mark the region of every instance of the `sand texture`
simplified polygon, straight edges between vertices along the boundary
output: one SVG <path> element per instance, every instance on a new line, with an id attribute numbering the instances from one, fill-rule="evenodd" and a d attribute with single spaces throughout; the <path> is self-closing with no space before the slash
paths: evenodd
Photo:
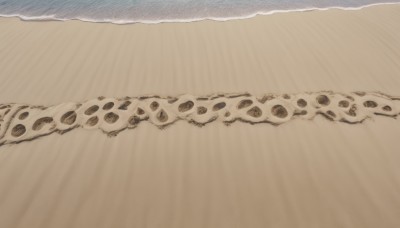
<path id="1" fill-rule="evenodd" d="M 64 22 L 26 22 L 11 18 L 0 20 L 0 167 L 0 228 L 314 228 L 400 228 L 400 122 L 397 117 L 400 112 L 400 5 L 371 7 L 356 11 L 334 10 L 279 14 L 225 22 L 170 23 L 153 25 L 136 24 L 123 26 L 72 21 Z"/>
<path id="2" fill-rule="evenodd" d="M 221 123 L 210 124 L 199 129 L 181 120 L 165 130 L 160 130 L 145 121 L 135 129 L 121 132 L 117 137 L 107 137 L 99 131 L 74 130 L 63 135 L 53 134 L 28 142 L 0 147 L 0 227 L 21 228 L 93 228 L 170 227 L 213 228 L 250 227 L 255 228 L 274 227 L 375 228 L 399 228 L 400 188 L 399 120 L 378 116 L 376 120 L 354 125 L 332 122 L 318 116 L 313 121 L 295 120 L 277 127 L 267 124 L 235 123 L 228 127 Z"/>
<path id="3" fill-rule="evenodd" d="M 83 23 L 78 21 L 60 22 L 21 22 L 16 19 L 0 19 L 0 103 L 20 103 L 48 105 L 54 105 L 66 102 L 80 102 L 101 96 L 110 97 L 139 96 L 146 94 L 155 94 L 163 96 L 185 94 L 202 95 L 218 93 L 229 93 L 248 92 L 255 95 L 267 93 L 298 93 L 328 90 L 340 92 L 369 91 L 379 91 L 393 95 L 399 95 L 400 81 L 400 5 L 372 7 L 357 11 L 348 11 L 336 10 L 281 14 L 224 22 L 207 21 L 191 23 L 171 23 L 152 25 L 138 24 L 122 26 L 106 24 Z"/>
<path id="4" fill-rule="evenodd" d="M 395 97 L 379 93 L 373 93 L 357 92 L 349 94 L 343 94 L 331 92 L 320 92 L 318 93 L 290 94 L 277 95 L 272 93 L 257 97 L 247 94 L 219 94 L 196 97 L 188 94 L 177 97 L 161 97 L 156 95 L 136 97 L 135 98 L 127 97 L 117 99 L 101 97 L 81 103 L 65 103 L 50 107 L 18 104 L 10 104 L 0 105 L 0 146 L 6 144 L 13 144 L 31 140 L 57 132 L 62 134 L 76 128 L 81 127 L 88 129 L 100 129 L 110 136 L 115 136 L 120 132 L 126 129 L 134 129 L 141 121 L 148 121 L 159 128 L 163 129 L 179 120 L 185 120 L 200 127 L 215 121 L 220 121 L 228 125 L 238 121 L 254 124 L 259 123 L 269 123 L 275 125 L 279 125 L 295 118 L 312 119 L 319 113 L 331 121 L 339 121 L 352 124 L 361 123 L 368 118 L 372 118 L 376 115 L 380 115 L 395 118 L 400 114 L 400 97 Z"/>

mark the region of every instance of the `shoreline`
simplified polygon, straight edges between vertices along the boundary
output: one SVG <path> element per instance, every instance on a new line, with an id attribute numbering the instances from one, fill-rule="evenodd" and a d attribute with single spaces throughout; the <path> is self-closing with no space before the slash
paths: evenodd
<path id="1" fill-rule="evenodd" d="M 298 13 L 314 11 L 342 10 L 347 11 L 351 11 L 360 10 L 371 7 L 389 5 L 399 5 L 400 2 L 388 2 L 386 3 L 377 3 L 369 4 L 357 7 L 348 7 L 334 6 L 321 8 L 317 7 L 301 8 L 297 9 L 279 10 L 261 11 L 257 12 L 247 15 L 232 17 L 207 17 L 184 19 L 173 19 L 151 20 L 115 20 L 107 18 L 102 20 L 82 17 L 70 18 L 59 18 L 55 15 L 28 16 L 23 15 L 19 14 L 12 14 L 8 15 L 4 14 L 0 14 L 0 18 L 17 18 L 23 21 L 32 21 L 36 22 L 41 21 L 59 21 L 63 22 L 68 21 L 77 21 L 95 23 L 108 23 L 118 25 L 141 24 L 150 24 L 173 23 L 185 23 L 207 21 L 224 22 L 233 20 L 237 20 L 250 19 L 259 16 L 265 16 L 277 14 L 292 13 Z"/>
<path id="2" fill-rule="evenodd" d="M 255 95 L 270 93 L 291 93 L 314 92 L 326 90 L 339 92 L 374 91 L 397 95 L 400 84 L 400 43 L 395 41 L 400 40 L 400 5 L 387 5 L 372 7 L 356 11 L 331 10 L 327 11 L 314 11 L 307 13 L 277 14 L 266 17 L 256 17 L 245 20 L 235 20 L 219 23 L 212 21 L 203 21 L 195 23 L 165 23 L 156 25 L 140 24 L 121 26 L 115 26 L 109 23 L 83 23 L 76 21 L 61 23 L 55 21 L 26 23 L 14 18 L 0 19 L 3 33 L 0 38 L 0 103 L 23 103 L 48 105 L 74 101 L 78 102 L 101 96 L 112 97 L 137 96 L 147 94 L 176 95 L 189 93 L 195 95 L 248 92 Z"/>

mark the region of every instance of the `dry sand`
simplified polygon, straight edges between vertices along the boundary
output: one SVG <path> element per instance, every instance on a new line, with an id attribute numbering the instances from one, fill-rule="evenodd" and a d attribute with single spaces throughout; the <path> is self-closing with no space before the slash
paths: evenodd
<path id="1" fill-rule="evenodd" d="M 135 129 L 121 132 L 117 137 L 109 138 L 98 130 L 76 129 L 63 135 L 53 134 L 29 142 L 0 146 L 0 227 L 14 228 L 171 227 L 250 228 L 265 227 L 400 228 L 400 121 L 380 115 L 356 125 L 330 121 L 318 116 L 311 120 L 296 119 L 281 125 L 235 123 L 228 127 L 218 122 L 199 128 L 180 121 L 162 131 L 144 121 Z M 220 92 L 249 92 L 255 95 L 267 93 L 298 93 L 328 90 L 340 92 L 363 91 L 379 91 L 392 95 L 400 95 L 400 6 L 374 6 L 360 11 L 331 11 L 281 14 L 227 22 L 205 22 L 150 25 L 139 24 L 123 26 L 77 22 L 22 22 L 16 19 L 0 19 L 0 103 L 13 102 L 48 106 L 73 102 L 80 102 L 100 96 L 113 97 L 136 96 L 145 94 L 174 95 L 189 93 L 197 96 Z"/>

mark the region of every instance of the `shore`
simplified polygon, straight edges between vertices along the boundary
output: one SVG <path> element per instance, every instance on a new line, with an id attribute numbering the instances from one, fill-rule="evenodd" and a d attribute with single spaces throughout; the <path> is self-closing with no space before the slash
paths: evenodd
<path id="1" fill-rule="evenodd" d="M 161 130 L 155 126 L 160 117 L 141 122 L 136 128 L 124 130 L 113 138 L 103 134 L 116 129 L 74 129 L 61 135 L 42 132 L 45 136 L 16 144 L 0 146 L 0 227 L 15 228 L 98 228 L 127 227 L 215 228 L 234 227 L 265 228 L 308 228 L 313 227 L 336 228 L 399 228 L 400 186 L 399 119 L 370 112 L 373 117 L 356 124 L 330 120 L 320 115 L 307 119 L 294 119 L 277 126 L 267 123 L 254 124 L 236 122 L 227 127 L 222 121 L 212 122 L 201 128 L 180 120 Z M 0 104 L 12 102 L 34 106 L 38 113 L 53 111 L 35 105 L 71 107 L 71 102 L 81 102 L 101 96 L 116 102 L 113 98 L 151 94 L 171 97 L 187 93 L 197 97 L 221 92 L 230 93 L 248 92 L 255 96 L 267 93 L 292 94 L 330 90 L 340 93 L 359 91 L 378 91 L 395 96 L 400 96 L 400 5 L 372 6 L 358 11 L 333 10 L 280 14 L 223 22 L 206 21 L 189 23 L 114 25 L 75 21 L 61 22 L 26 22 L 14 18 L 0 19 Z M 364 98 L 353 93 L 357 100 Z"/>
<path id="2" fill-rule="evenodd" d="M 48 105 L 73 101 L 79 102 L 100 96 L 113 97 L 136 96 L 145 94 L 176 95 L 187 93 L 202 95 L 223 92 L 248 92 L 253 94 L 276 93 L 293 93 L 311 91 L 330 90 L 342 92 L 365 91 L 379 91 L 396 95 L 400 86 L 400 18 L 400 5 L 385 5 L 371 7 L 356 11 L 333 10 L 279 14 L 224 22 L 205 21 L 190 23 L 169 23 L 152 25 L 144 24 L 120 25 L 74 21 L 62 22 L 37 22 L 21 21 L 15 18 L 0 19 L 0 96 L 3 102 L 12 102 Z"/>

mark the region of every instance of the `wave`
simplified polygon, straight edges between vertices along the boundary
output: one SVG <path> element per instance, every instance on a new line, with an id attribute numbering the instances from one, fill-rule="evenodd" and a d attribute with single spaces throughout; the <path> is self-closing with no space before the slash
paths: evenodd
<path id="1" fill-rule="evenodd" d="M 314 7 L 294 9 L 284 10 L 278 10 L 260 11 L 246 15 L 239 16 L 225 17 L 201 17 L 182 19 L 157 19 L 153 20 L 131 19 L 124 19 L 106 18 L 102 19 L 83 17 L 61 18 L 54 14 L 48 15 L 34 16 L 30 16 L 18 14 L 0 14 L 0 17 L 9 18 L 18 18 L 23 21 L 71 21 L 76 20 L 84 22 L 99 23 L 110 23 L 118 25 L 141 23 L 146 24 L 173 23 L 182 23 L 195 22 L 207 20 L 216 21 L 222 22 L 232 20 L 247 19 L 262 15 L 269 15 L 285 13 L 302 12 L 316 11 L 339 10 L 348 10 L 352 11 L 382 5 L 396 5 L 400 4 L 400 2 L 388 2 L 386 3 L 379 3 L 369 4 L 357 7 L 350 7 L 334 6 L 322 8 Z"/>

